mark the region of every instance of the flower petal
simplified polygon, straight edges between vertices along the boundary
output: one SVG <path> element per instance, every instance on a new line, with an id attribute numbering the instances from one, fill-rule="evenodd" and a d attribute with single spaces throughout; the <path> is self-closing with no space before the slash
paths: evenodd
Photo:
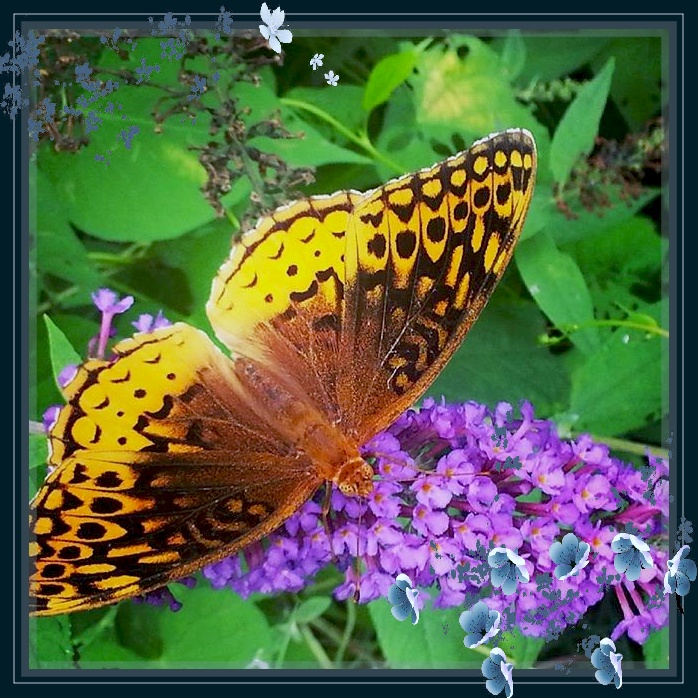
<path id="1" fill-rule="evenodd" d="M 561 581 L 572 575 L 573 566 L 567 564 L 561 564 L 555 567 L 554 576 Z"/>
<path id="2" fill-rule="evenodd" d="M 696 565 L 694 561 L 689 559 L 684 559 L 679 562 L 677 569 L 683 574 L 691 581 L 695 581 L 697 573 Z"/>
<path id="3" fill-rule="evenodd" d="M 285 17 L 285 11 L 281 10 L 278 6 L 273 12 L 271 16 L 271 20 L 274 26 L 279 28 L 283 24 Z"/>
<path id="4" fill-rule="evenodd" d="M 631 549 L 633 545 L 628 534 L 622 533 L 616 535 L 613 539 L 611 543 L 611 549 L 616 553 L 622 553 L 627 551 Z"/>
<path id="5" fill-rule="evenodd" d="M 293 37 L 292 32 L 288 30 L 277 30 L 276 35 L 280 42 L 285 43 L 290 43 Z"/>
<path id="6" fill-rule="evenodd" d="M 278 40 L 275 35 L 271 35 L 268 41 L 270 48 L 277 53 L 281 53 L 281 46 Z"/>
<path id="7" fill-rule="evenodd" d="M 556 541 L 551 544 L 549 551 L 549 555 L 553 562 L 559 565 L 563 563 L 562 556 L 564 552 L 564 548 L 561 542 Z"/>
<path id="8" fill-rule="evenodd" d="M 690 581 L 686 576 L 679 572 L 675 577 L 675 593 L 680 596 L 685 596 L 689 593 L 690 589 Z"/>
<path id="9" fill-rule="evenodd" d="M 404 621 L 407 617 L 411 615 L 412 611 L 411 605 L 407 604 L 408 605 L 395 605 L 391 608 L 391 612 L 393 616 L 399 621 Z"/>

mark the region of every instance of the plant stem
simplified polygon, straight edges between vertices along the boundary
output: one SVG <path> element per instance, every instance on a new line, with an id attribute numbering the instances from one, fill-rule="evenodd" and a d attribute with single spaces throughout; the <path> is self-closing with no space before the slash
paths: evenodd
<path id="1" fill-rule="evenodd" d="M 669 453 L 668 449 L 651 446 L 647 444 L 634 442 L 619 438 L 604 436 L 599 436 L 591 434 L 591 438 L 595 441 L 606 444 L 612 449 L 642 456 L 645 456 L 648 452 L 653 456 L 669 460 Z M 576 433 L 581 436 L 581 431 Z"/>
<path id="2" fill-rule="evenodd" d="M 649 325 L 627 320 L 614 320 L 610 319 L 606 320 L 594 320 L 567 327 L 560 328 L 564 333 L 568 335 L 578 331 L 589 327 L 606 326 L 621 328 L 635 329 L 649 333 L 655 334 L 667 338 L 669 337 L 669 331 L 659 326 Z"/>
<path id="3" fill-rule="evenodd" d="M 323 110 L 311 104 L 298 100 L 290 98 L 281 98 L 280 101 L 287 106 L 306 111 L 318 117 L 330 125 L 338 132 L 368 153 L 373 159 L 381 162 L 390 168 L 397 174 L 402 174 L 406 171 L 404 167 L 376 149 L 370 141 L 365 131 L 358 135 L 352 132 L 340 122 Z"/>
<path id="4" fill-rule="evenodd" d="M 317 660 L 321 668 L 328 669 L 334 668 L 332 662 L 327 655 L 325 651 L 316 638 L 307 624 L 301 624 L 299 627 L 301 633 L 311 651 Z"/>
<path id="5" fill-rule="evenodd" d="M 356 620 L 356 613 L 355 604 L 348 600 L 345 604 L 347 612 L 347 618 L 340 644 L 335 655 L 335 664 L 339 664 L 343 661 L 344 655 L 355 626 Z"/>

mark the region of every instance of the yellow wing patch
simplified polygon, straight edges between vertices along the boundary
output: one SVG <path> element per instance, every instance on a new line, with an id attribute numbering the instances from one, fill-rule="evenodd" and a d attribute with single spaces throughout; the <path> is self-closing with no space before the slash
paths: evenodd
<path id="1" fill-rule="evenodd" d="M 342 302 L 344 279 L 344 251 L 348 217 L 359 195 L 355 192 L 339 192 L 329 197 L 312 197 L 281 208 L 259 221 L 256 228 L 243 236 L 239 243 L 233 246 L 230 257 L 222 266 L 213 282 L 207 313 L 219 339 L 230 348 L 250 351 L 250 339 L 260 325 L 282 318 L 292 320 L 298 312 L 306 313 L 319 321 L 337 315 Z"/>

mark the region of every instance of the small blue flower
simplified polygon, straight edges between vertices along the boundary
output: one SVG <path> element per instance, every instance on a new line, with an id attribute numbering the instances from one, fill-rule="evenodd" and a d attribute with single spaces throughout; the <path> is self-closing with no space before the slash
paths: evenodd
<path id="1" fill-rule="evenodd" d="M 622 669 L 621 664 L 623 657 L 621 654 L 615 652 L 615 645 L 613 641 L 608 638 L 601 639 L 600 647 L 594 650 L 591 657 L 591 661 L 593 666 L 598 669 L 595 673 L 595 677 L 600 684 L 606 685 L 613 681 L 617 689 L 621 688 L 622 684 Z"/>
<path id="2" fill-rule="evenodd" d="M 391 610 L 392 614 L 397 620 L 402 621 L 409 617 L 414 625 L 418 624 L 419 616 L 419 611 L 416 605 L 416 598 L 418 594 L 418 590 L 412 588 L 412 583 L 410 578 L 404 574 L 399 574 L 396 579 L 396 583 L 390 586 L 388 592 L 388 600 L 393 606 Z"/>
<path id="3" fill-rule="evenodd" d="M 649 546 L 636 536 L 626 533 L 619 533 L 613 539 L 611 543 L 611 548 L 616 554 L 614 558 L 614 565 L 617 572 L 621 574 L 625 574 L 628 581 L 635 581 L 639 578 L 643 568 L 648 569 L 654 567 L 653 561 L 649 551 Z"/>
<path id="4" fill-rule="evenodd" d="M 324 54 L 318 54 L 316 53 L 310 61 L 310 65 L 312 66 L 313 70 L 316 70 L 316 68 L 323 65 L 323 62 Z"/>
<path id="5" fill-rule="evenodd" d="M 696 564 L 687 557 L 690 552 L 690 547 L 687 545 L 683 545 L 673 558 L 670 559 L 667 564 L 668 570 L 664 577 L 664 590 L 665 594 L 670 594 L 675 593 L 681 596 L 687 595 L 690 590 L 690 582 L 695 581 L 697 573 Z"/>
<path id="6" fill-rule="evenodd" d="M 561 581 L 571 576 L 576 576 L 580 570 L 587 566 L 590 548 L 589 544 L 580 541 L 574 533 L 567 533 L 561 542 L 556 541 L 552 543 L 549 550 L 549 554 L 551 558 L 557 565 L 554 571 L 555 577 Z"/>
<path id="7" fill-rule="evenodd" d="M 505 547 L 496 547 L 488 554 L 488 563 L 492 569 L 491 576 L 491 582 L 493 587 L 497 588 L 501 587 L 504 594 L 508 595 L 515 592 L 519 581 L 528 582 L 530 577 L 525 565 L 524 559 L 519 556 L 514 552 Z"/>
<path id="8" fill-rule="evenodd" d="M 484 602 L 480 601 L 467 611 L 462 612 L 459 618 L 459 622 L 462 628 L 466 633 L 464 640 L 464 645 L 468 648 L 473 648 L 485 643 L 499 632 L 500 615 L 499 612 L 490 609 Z"/>
<path id="9" fill-rule="evenodd" d="M 494 695 L 498 695 L 504 689 L 506 698 L 510 698 L 513 694 L 513 684 L 512 675 L 513 665 L 506 662 L 506 654 L 499 648 L 492 649 L 488 658 L 483 661 L 481 670 L 483 675 L 487 680 L 485 685 L 487 690 Z"/>

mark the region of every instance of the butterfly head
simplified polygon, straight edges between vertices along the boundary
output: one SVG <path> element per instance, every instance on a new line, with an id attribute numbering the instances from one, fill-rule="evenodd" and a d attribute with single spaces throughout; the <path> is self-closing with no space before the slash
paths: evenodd
<path id="1" fill-rule="evenodd" d="M 367 497 L 373 490 L 373 479 L 374 473 L 373 469 L 364 459 L 357 455 L 346 460 L 339 469 L 333 480 L 343 494 L 350 496 L 356 496 Z"/>

